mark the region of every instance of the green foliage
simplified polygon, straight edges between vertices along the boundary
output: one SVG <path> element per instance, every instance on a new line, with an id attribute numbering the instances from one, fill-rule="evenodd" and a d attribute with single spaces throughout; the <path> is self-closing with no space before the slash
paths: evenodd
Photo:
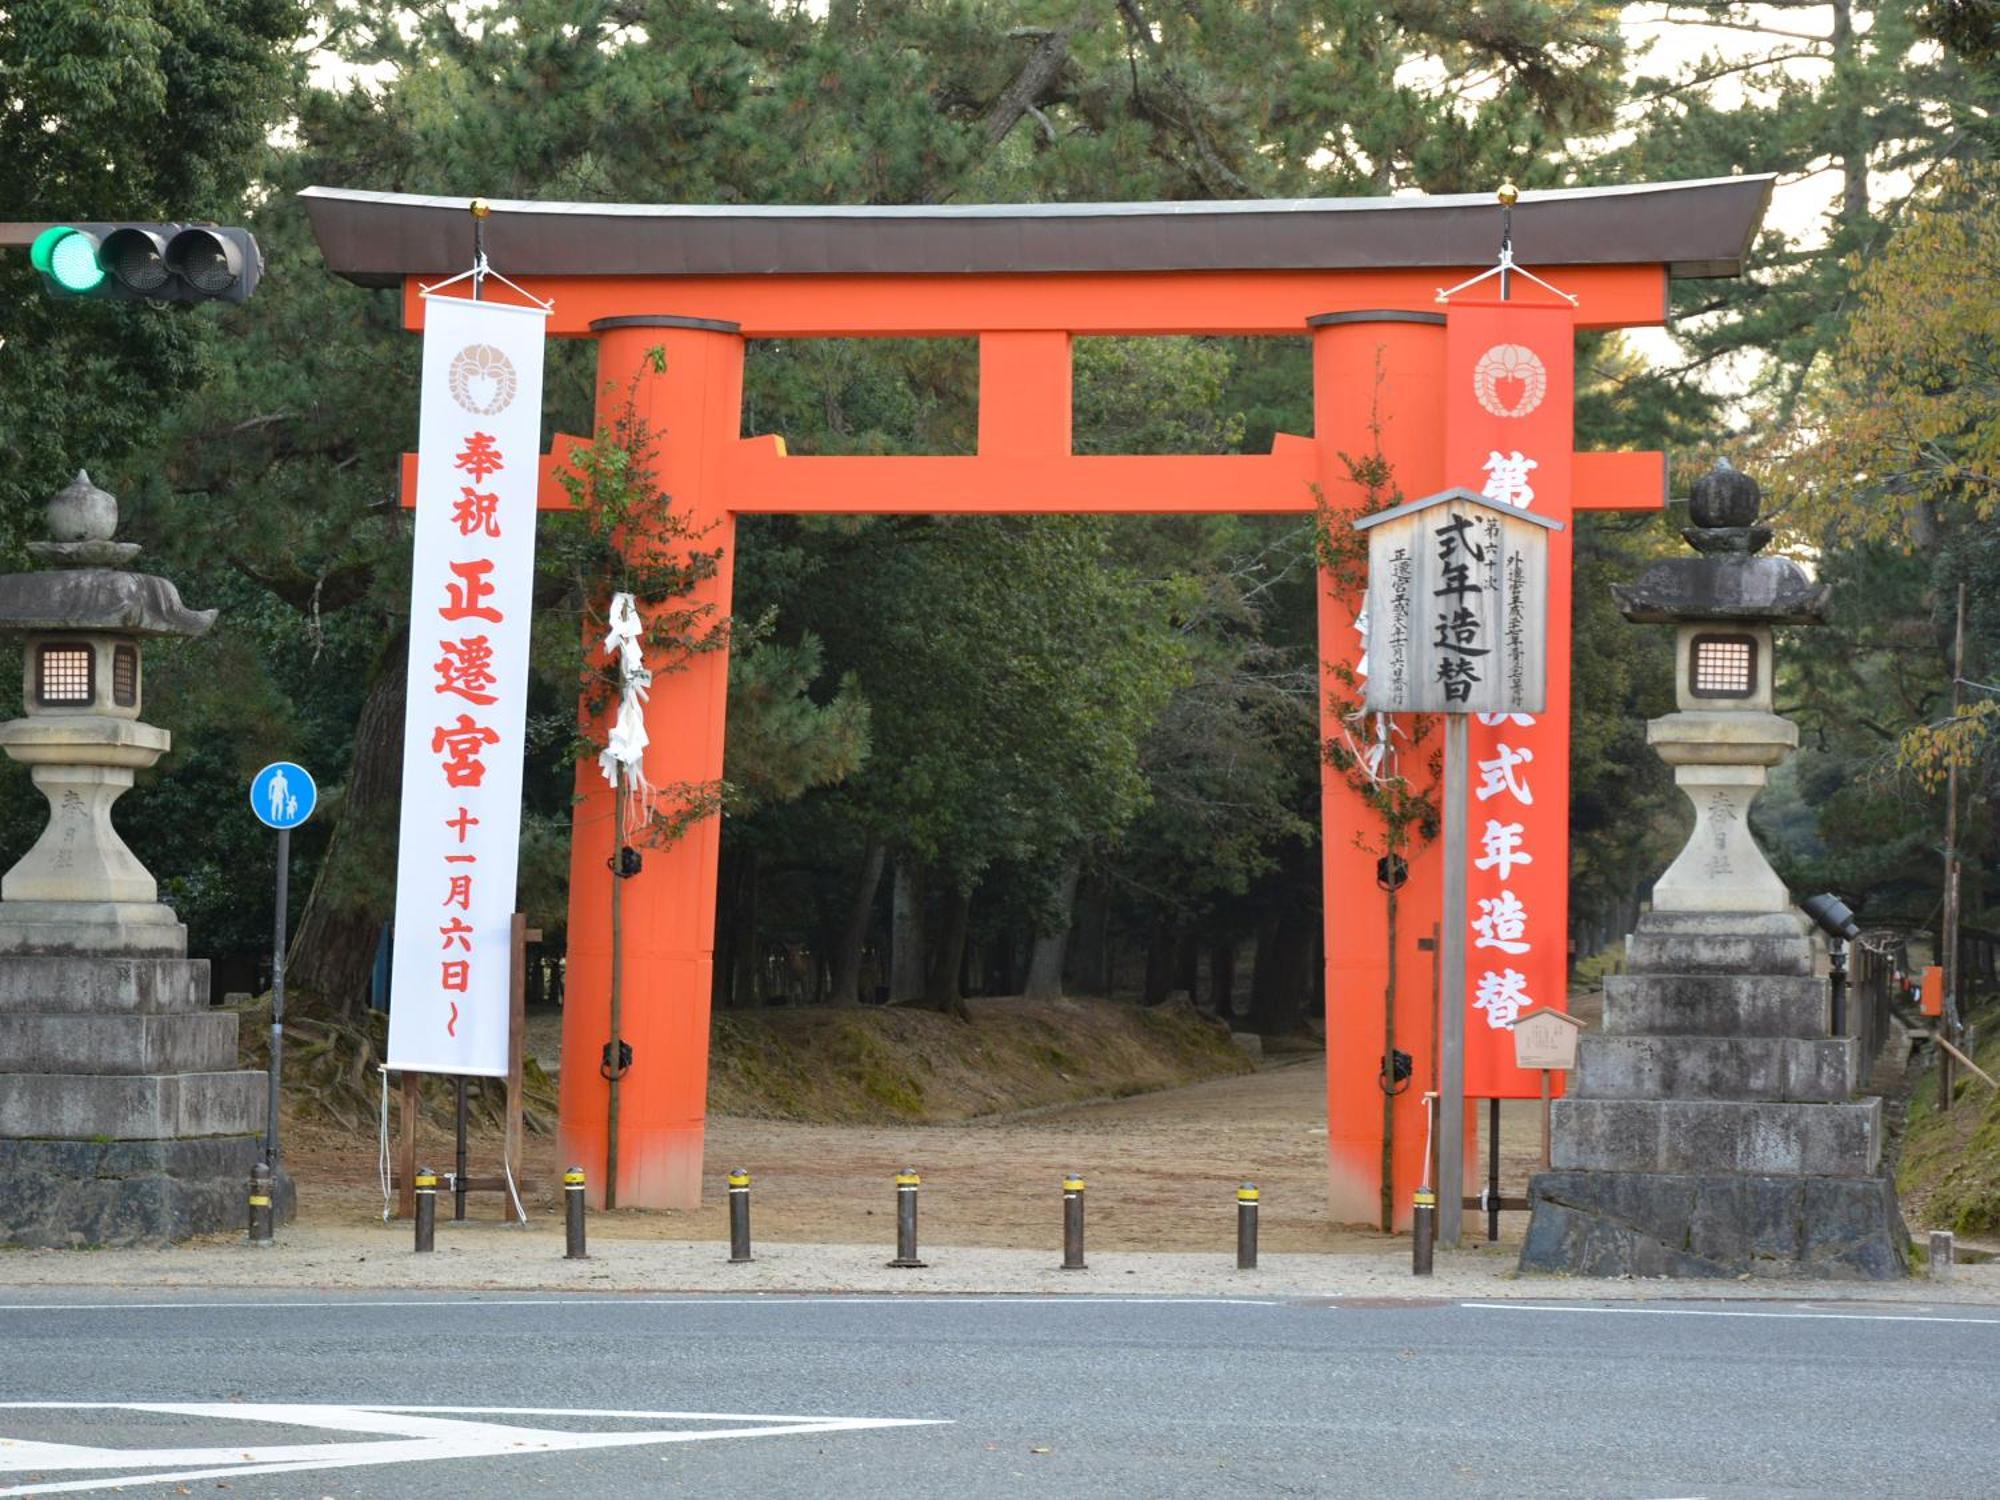
<path id="1" fill-rule="evenodd" d="M 1720 0 L 1701 7 L 1667 7 L 1673 40 L 1701 44 L 1693 60 L 1653 72 L 1644 57 L 1623 109 L 1634 136 L 1611 152 L 1582 151 L 1585 180 L 1611 182 L 1775 173 L 1784 188 L 1811 183 L 1829 188 L 1830 204 L 1817 224 L 1794 229 L 1777 213 L 1758 235 L 1745 276 L 1736 281 L 1684 280 L 1674 290 L 1675 333 L 1684 358 L 1627 376 L 1619 397 L 1634 412 L 1669 419 L 1673 445 L 1702 441 L 1727 414 L 1724 397 L 1745 408 L 1739 387 L 1784 416 L 1798 398 L 1806 374 L 1839 331 L 1858 259 L 1880 250 L 1899 214 L 1943 159 L 1990 153 L 1994 144 L 1995 77 L 1925 43 L 1912 24 L 1909 0 L 1850 0 L 1770 6 Z"/>
<path id="2" fill-rule="evenodd" d="M 1961 531 L 2000 517 L 2000 257 L 2000 209 L 1993 205 L 2000 167 L 1941 174 L 1935 193 L 1917 207 L 1883 252 L 1858 269 L 1854 310 L 1844 335 L 1820 364 L 1785 467 L 1802 523 L 1824 533 L 1924 547 L 1942 530 Z"/>
<path id="3" fill-rule="evenodd" d="M 302 78 L 294 48 L 309 8 L 298 0 L 29 0 L 9 6 L 0 28 L 0 200 L 9 218 L 27 221 L 234 219 L 265 150 L 265 133 L 281 120 Z M 35 506 L 81 464 L 116 482 L 128 460 L 151 466 L 142 453 L 177 397 L 211 375 L 217 359 L 217 310 L 47 298 L 23 253 L 0 257 L 0 447 L 10 458 L 0 481 L 0 556 L 17 557 Z"/>
<path id="4" fill-rule="evenodd" d="M 760 806 L 792 802 L 813 788 L 834 785 L 859 771 L 869 750 L 869 706 L 853 673 L 842 676 L 826 703 L 815 702 L 810 691 L 822 674 L 823 649 L 817 637 L 807 633 L 793 646 L 766 639 L 760 632 L 737 631 L 731 655 L 725 773 L 731 813 L 750 812 Z"/>

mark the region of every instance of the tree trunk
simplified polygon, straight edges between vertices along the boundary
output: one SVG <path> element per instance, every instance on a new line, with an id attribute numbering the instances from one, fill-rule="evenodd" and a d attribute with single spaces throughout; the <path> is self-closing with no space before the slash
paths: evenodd
<path id="1" fill-rule="evenodd" d="M 1839 218 L 1843 227 L 1854 231 L 1866 226 L 1870 210 L 1868 176 L 1870 157 L 1867 121 L 1859 89 L 1856 85 L 1855 40 L 1851 0 L 1833 0 L 1831 36 L 1836 87 L 1844 82 L 1846 96 L 1838 112 L 1836 131 L 1839 139 L 1835 149 L 1843 180 Z"/>
<path id="2" fill-rule="evenodd" d="M 1216 940 L 1210 947 L 1209 966 L 1211 1001 L 1215 1014 L 1233 1028 L 1234 1022 L 1234 1006 L 1236 945 L 1233 939 Z"/>
<path id="3" fill-rule="evenodd" d="M 1017 953 L 1019 945 L 1014 930 L 1005 930 L 995 934 L 985 946 L 984 961 L 984 993 L 991 995 L 1014 995 L 1020 993 L 1017 971 Z"/>
<path id="4" fill-rule="evenodd" d="M 1175 956 L 1174 973 L 1174 989 L 1185 994 L 1191 1004 L 1197 1002 L 1198 992 L 1200 947 L 1199 935 L 1191 928 L 1180 933 Z"/>
<path id="5" fill-rule="evenodd" d="M 925 1006 L 963 1020 L 970 1020 L 961 985 L 961 967 L 965 954 L 969 926 L 971 893 L 953 888 L 944 903 L 943 924 L 932 960 L 924 997 Z"/>
<path id="6" fill-rule="evenodd" d="M 1057 930 L 1039 933 L 1035 936 L 1023 992 L 1026 998 L 1040 1000 L 1057 999 L 1062 995 L 1064 966 L 1069 944 L 1081 865 L 1081 854 L 1073 854 L 1065 863 L 1061 877 L 1058 902 Z"/>
<path id="7" fill-rule="evenodd" d="M 868 844 L 845 926 L 838 945 L 828 1003 L 837 1006 L 854 1006 L 860 1004 L 859 977 L 862 956 L 886 857 L 886 845 L 878 840 Z"/>
<path id="8" fill-rule="evenodd" d="M 923 885 L 920 871 L 910 859 L 899 859 L 895 869 L 892 904 L 892 942 L 889 999 L 891 1003 L 906 1003 L 920 1000 L 925 994 L 926 985 L 923 910 Z"/>
<path id="9" fill-rule="evenodd" d="M 338 820 L 300 918 L 287 958 L 288 980 L 297 992 L 291 1003 L 300 1014 L 334 1015 L 350 1021 L 365 1004 L 380 927 L 393 916 L 393 884 L 382 872 L 393 868 L 399 823 L 408 642 L 407 629 L 395 632 L 383 646 L 357 722 L 353 755 L 340 799 Z"/>
<path id="10" fill-rule="evenodd" d="M 1149 937 L 1142 991 L 1142 1003 L 1149 1006 L 1160 1004 L 1165 1000 L 1172 986 L 1177 947 L 1173 931 L 1162 918 L 1155 922 Z"/>
<path id="11" fill-rule="evenodd" d="M 1312 934 L 1306 920 L 1288 911 L 1261 925 L 1252 983 L 1251 1029 L 1265 1036 L 1290 1034 L 1299 1030 L 1305 1001 L 1311 990 Z"/>
<path id="12" fill-rule="evenodd" d="M 1095 885 L 1085 889 L 1075 904 L 1075 933 L 1067 967 L 1067 991 L 1108 997 L 1111 992 L 1109 926 L 1108 903 L 1100 890 Z"/>
<path id="13" fill-rule="evenodd" d="M 734 1007 L 759 1007 L 765 1003 L 758 924 L 759 870 L 754 850 L 744 850 L 738 866 L 733 905 L 734 915 L 733 975 L 730 982 Z"/>

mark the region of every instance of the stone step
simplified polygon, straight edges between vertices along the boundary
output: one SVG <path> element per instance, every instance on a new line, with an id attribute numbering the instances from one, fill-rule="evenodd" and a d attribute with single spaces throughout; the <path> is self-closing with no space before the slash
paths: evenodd
<path id="1" fill-rule="evenodd" d="M 1552 1166 L 1558 1169 L 1646 1172 L 1733 1172 L 1758 1174 L 1851 1177 L 1869 1176 L 1878 1169 L 1881 1151 L 1881 1100 L 1875 1099 L 1845 1103 L 1760 1102 L 1565 1098 L 1552 1105 Z"/>
<path id="2" fill-rule="evenodd" d="M 1634 933 L 1627 939 L 1626 970 L 1630 975 L 1747 974 L 1809 976 L 1814 972 L 1815 946 L 1807 920 L 1795 911 L 1782 913 L 1649 913 L 1641 918 Z"/>
<path id="3" fill-rule="evenodd" d="M 165 1013 L 207 1009 L 210 995 L 210 965 L 207 959 L 102 957 L 49 957 L 0 955 L 0 1012 L 73 1013 Z"/>
<path id="4" fill-rule="evenodd" d="M 1797 1277 L 1886 1280 L 1907 1275 L 1907 1238 L 1892 1182 L 1880 1177 L 1802 1177 L 1713 1173 L 1691 1174 L 1555 1171 L 1534 1175 L 1529 1190 L 1532 1217 L 1520 1261 L 1522 1270 L 1598 1277 Z"/>
<path id="5" fill-rule="evenodd" d="M 125 1141 L 256 1134 L 264 1128 L 267 1083 L 265 1074 L 246 1071 L 119 1076 L 37 1073 L 0 1074 L 0 1138 L 54 1138 Z"/>
<path id="6" fill-rule="evenodd" d="M 1580 1037 L 1577 1069 L 1570 1076 L 1568 1095 L 1574 1098 L 1845 1102 L 1852 1096 L 1857 1082 L 1858 1042 L 1850 1038 L 1808 1039 L 1774 1037 L 1633 1036 L 1593 1033 Z"/>
<path id="7" fill-rule="evenodd" d="M 0 1152 L 0 1244 L 53 1248 L 129 1245 L 163 1245 L 195 1235 L 245 1230 L 250 1169 L 260 1157 L 262 1141 L 257 1135 L 154 1141 L 10 1140 Z M 296 1215 L 296 1191 L 288 1173 L 280 1172 L 273 1194 L 275 1215 L 281 1224 Z"/>
<path id="8" fill-rule="evenodd" d="M 237 1065 L 238 1016 L 233 1012 L 205 1010 L 197 1012 L 109 1015 L 0 1012 L 0 1073 L 157 1074 L 226 1071 Z"/>
<path id="9" fill-rule="evenodd" d="M 1802 976 L 1685 974 L 1606 977 L 1603 1031 L 1606 1035 L 1827 1038 L 1830 1027 L 1830 993 L 1826 979 Z"/>
<path id="10" fill-rule="evenodd" d="M 0 955 L 90 959 L 107 953 L 161 958 L 180 958 L 186 956 L 186 930 L 172 909 L 149 898 L 143 900 L 85 901 L 8 898 L 0 901 Z M 11 884 L 23 868 L 17 865 L 6 877 Z M 145 888 L 153 884 L 150 876 L 144 876 Z"/>

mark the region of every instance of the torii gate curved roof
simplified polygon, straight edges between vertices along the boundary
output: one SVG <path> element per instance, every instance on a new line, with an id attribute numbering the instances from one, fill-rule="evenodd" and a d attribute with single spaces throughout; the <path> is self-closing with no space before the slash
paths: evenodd
<path id="1" fill-rule="evenodd" d="M 1479 194 L 1374 198 L 995 205 L 845 206 L 649 205 L 490 200 L 486 247 L 493 262 L 513 276 L 907 275 L 1326 270 L 1477 266 L 1493 263 L 1497 231 L 1494 196 Z M 1739 275 L 1775 179 L 1760 175 L 1672 183 L 1523 192 L 1513 214 L 1515 253 L 1524 265 L 1662 265 L 1678 277 Z M 409 276 L 461 269 L 471 261 L 470 198 L 311 187 L 300 193 L 329 268 L 361 285 L 390 286 Z"/>

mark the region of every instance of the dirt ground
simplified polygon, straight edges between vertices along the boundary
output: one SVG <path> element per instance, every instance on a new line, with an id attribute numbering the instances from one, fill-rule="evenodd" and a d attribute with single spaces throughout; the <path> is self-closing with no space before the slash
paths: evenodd
<path id="1" fill-rule="evenodd" d="M 1324 1062 L 1285 1061 L 1250 1074 L 1111 1101 L 946 1125 L 830 1125 L 711 1115 L 706 1153 L 712 1190 L 700 1211 L 594 1214 L 592 1235 L 671 1240 L 727 1240 L 721 1176 L 738 1165 L 753 1173 L 753 1227 L 760 1242 L 894 1243 L 894 1173 L 913 1165 L 923 1174 L 920 1229 L 926 1243 L 1011 1249 L 1047 1248 L 1060 1226 L 1060 1178 L 1071 1169 L 1086 1176 L 1089 1244 L 1104 1250 L 1197 1251 L 1233 1243 L 1236 1184 L 1248 1178 L 1262 1189 L 1262 1246 L 1272 1251 L 1358 1251 L 1386 1247 L 1386 1237 L 1362 1227 L 1335 1225 L 1327 1213 Z M 322 1126 L 293 1130 L 287 1162 L 299 1184 L 302 1221 L 327 1225 L 379 1223 L 382 1209 L 375 1144 Z M 1531 1099 L 1503 1106 L 1503 1194 L 1522 1195 L 1539 1153 L 1539 1104 Z M 539 1219 L 556 1213 L 560 1169 L 552 1136 L 528 1142 L 526 1208 Z M 468 1154 L 472 1176 L 498 1170 L 499 1138 L 480 1134 Z M 450 1137 L 434 1131 L 423 1136 L 419 1156 L 439 1168 L 450 1165 Z M 471 1194 L 468 1217 L 492 1220 L 502 1216 L 498 1194 Z M 1527 1215 L 1502 1214 L 1502 1241 L 1519 1242 Z M 1483 1236 L 1484 1216 L 1467 1211 L 1468 1236 Z"/>

